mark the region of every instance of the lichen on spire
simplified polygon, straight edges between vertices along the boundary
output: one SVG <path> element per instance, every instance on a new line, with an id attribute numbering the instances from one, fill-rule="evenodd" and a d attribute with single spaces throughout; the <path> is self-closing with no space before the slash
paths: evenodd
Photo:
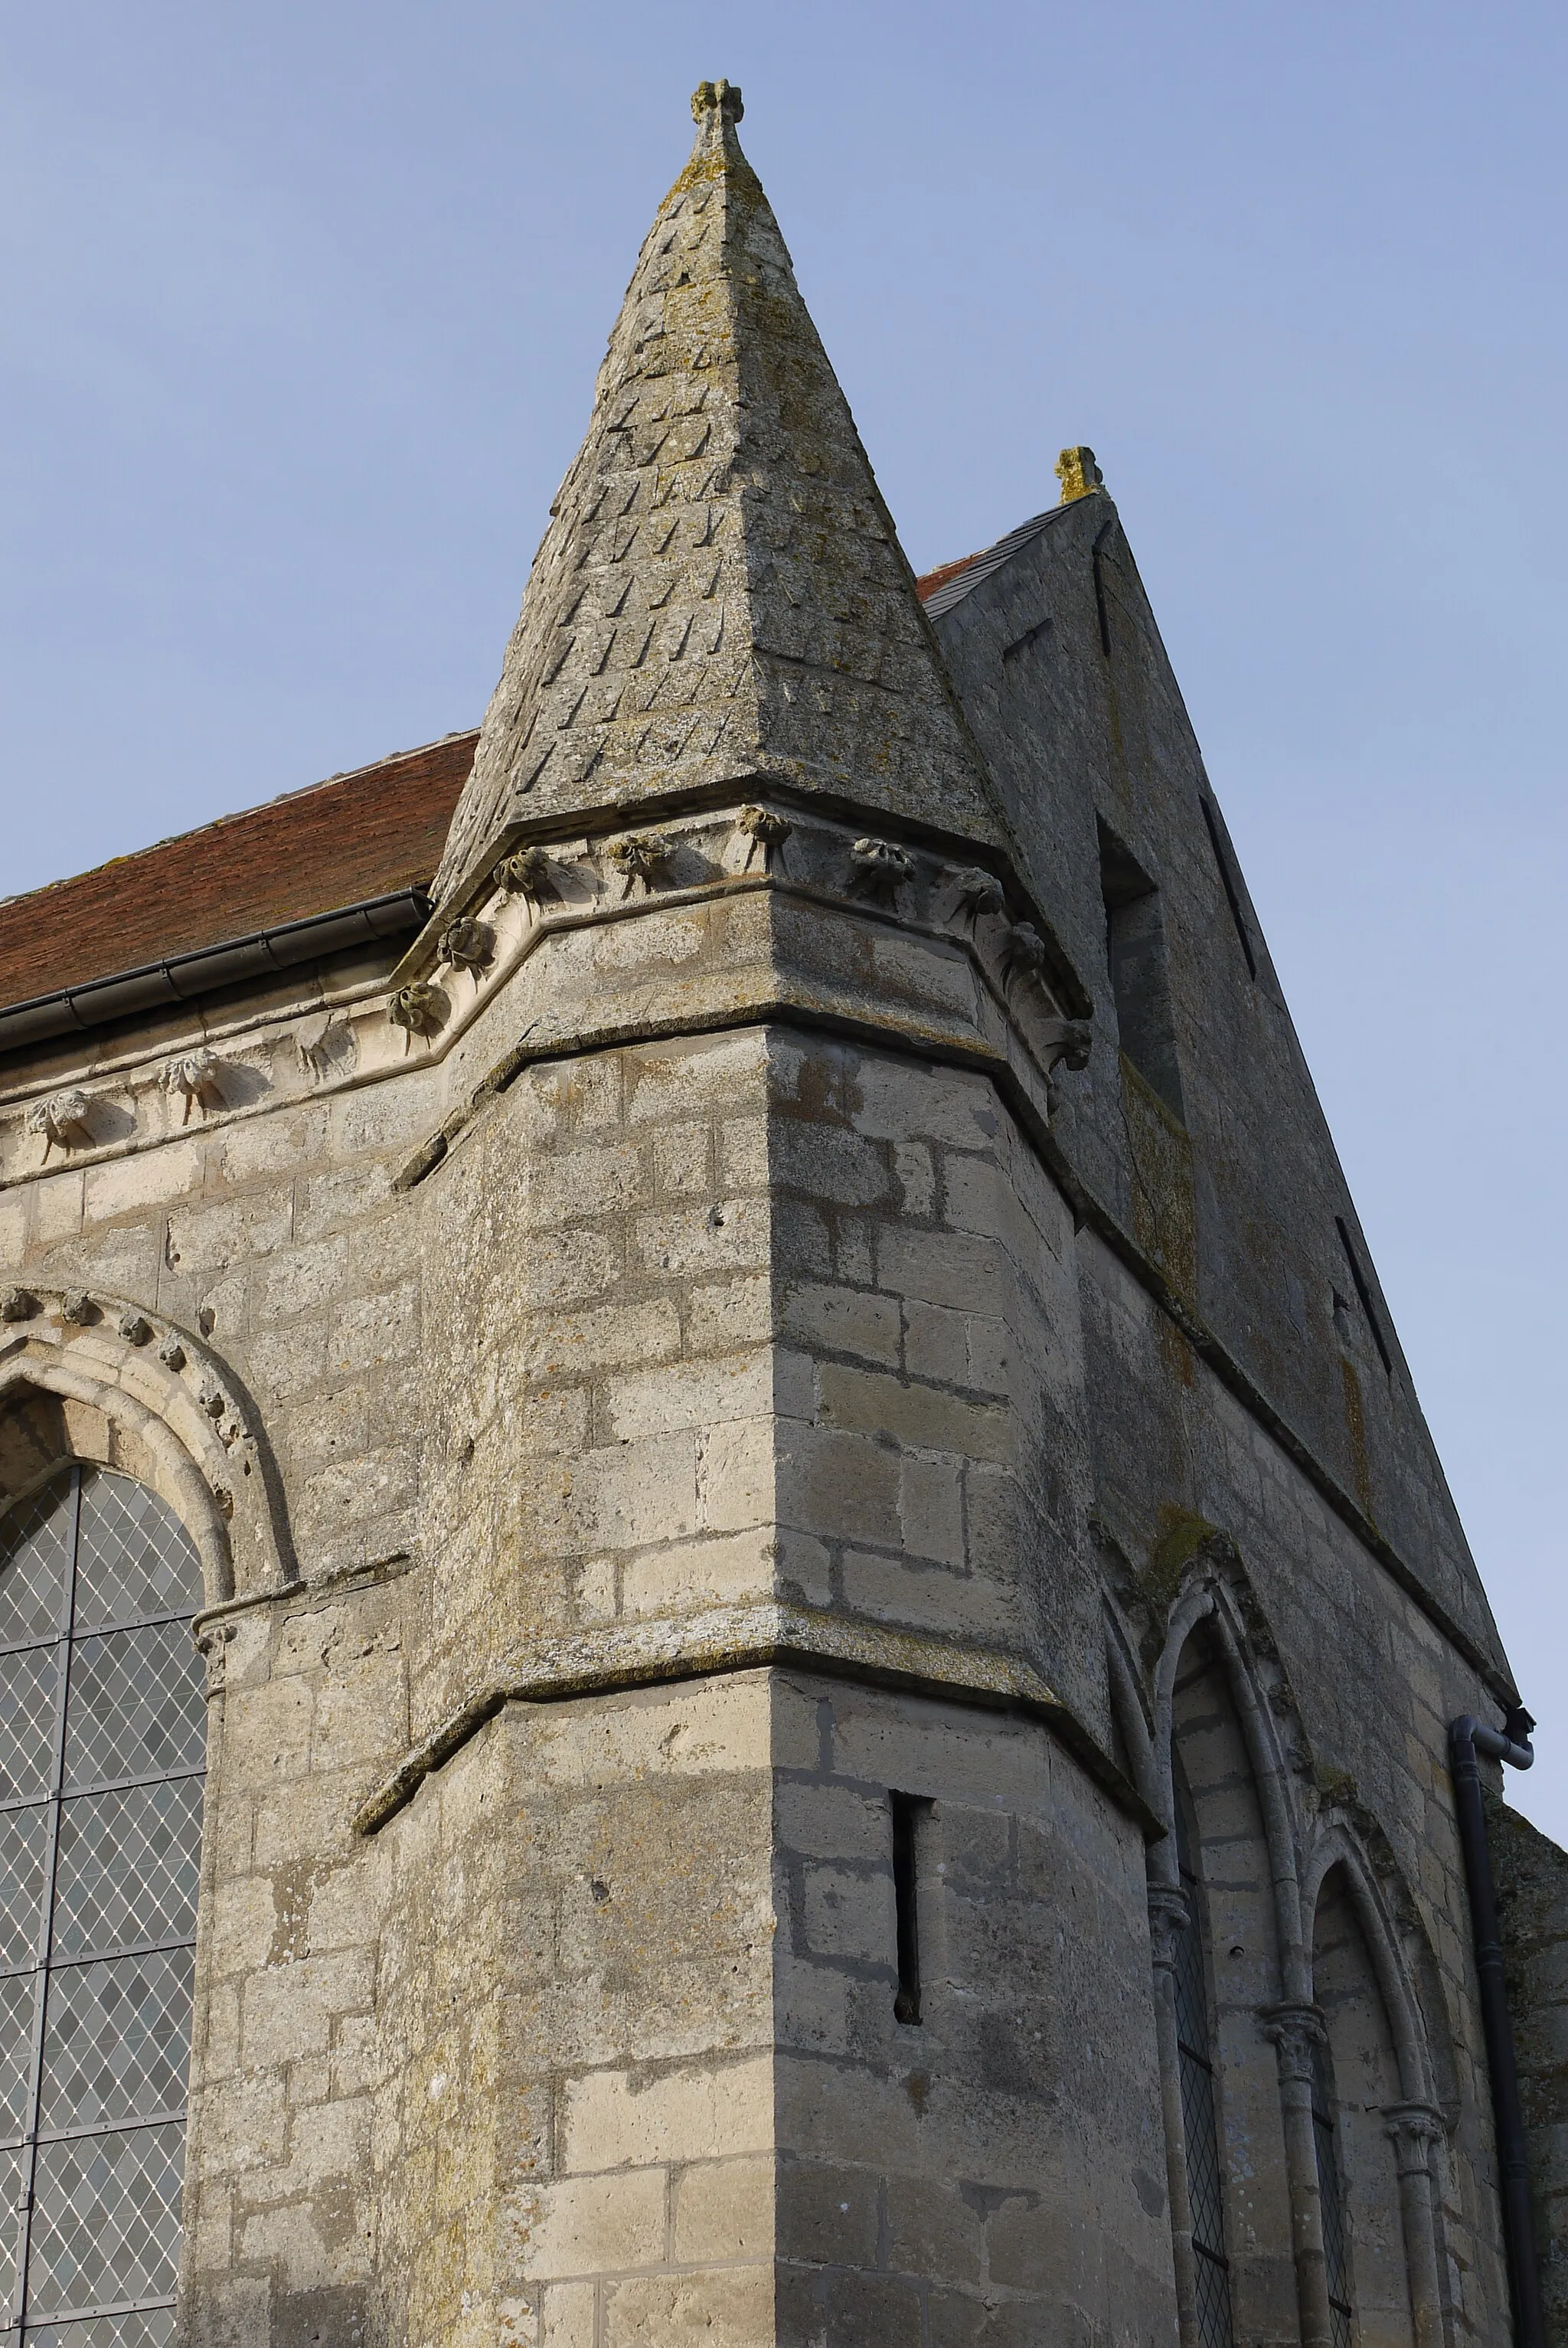
<path id="1" fill-rule="evenodd" d="M 704 126 L 709 117 L 716 113 L 724 121 L 737 124 L 743 116 L 743 105 L 740 87 L 720 77 L 717 81 L 704 81 L 699 84 L 692 98 L 691 108 L 693 119 L 701 126 Z"/>
<path id="2" fill-rule="evenodd" d="M 1061 485 L 1061 502 L 1064 504 L 1103 490 L 1103 477 L 1091 448 L 1081 445 L 1061 449 L 1054 470 Z"/>
<path id="3" fill-rule="evenodd" d="M 492 862 L 502 837 L 651 801 L 766 778 L 995 841 L 1000 823 L 989 780 L 958 709 L 845 401 L 801 297 L 777 223 L 734 133 L 743 110 L 739 88 L 716 80 L 694 93 L 695 146 L 646 238 L 600 374 L 589 430 L 554 504 L 436 883 L 443 905 Z"/>

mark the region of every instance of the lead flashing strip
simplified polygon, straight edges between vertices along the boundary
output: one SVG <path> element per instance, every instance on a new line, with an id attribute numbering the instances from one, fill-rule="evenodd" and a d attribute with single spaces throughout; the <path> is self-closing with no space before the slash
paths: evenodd
<path id="1" fill-rule="evenodd" d="M 808 1608 L 759 1602 L 589 1632 L 551 1643 L 524 1663 L 504 1667 L 478 1685 L 363 1802 L 352 1823 L 358 1835 L 371 1837 L 411 1800 L 422 1785 L 509 1703 L 547 1704 L 770 1667 L 796 1666 L 866 1684 L 1040 1719 L 1047 1724 L 1102 1791 L 1153 1840 L 1165 1830 L 1110 1755 L 1030 1665 L 1006 1653 L 893 1630 Z"/>

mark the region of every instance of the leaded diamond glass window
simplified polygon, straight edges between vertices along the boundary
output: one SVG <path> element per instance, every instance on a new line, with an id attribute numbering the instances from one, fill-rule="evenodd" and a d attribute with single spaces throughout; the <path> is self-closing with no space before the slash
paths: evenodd
<path id="1" fill-rule="evenodd" d="M 1351 2348 L 1353 2330 L 1348 2250 L 1329 2057 L 1325 2046 L 1315 2048 L 1313 2073 L 1313 2115 L 1327 2281 L 1334 2348 Z"/>
<path id="2" fill-rule="evenodd" d="M 1176 1939 L 1175 1996 L 1180 2085 L 1193 2234 L 1198 2328 L 1204 2348 L 1233 2348 L 1229 2271 L 1224 2239 L 1224 2208 L 1206 1977 L 1202 1888 L 1194 1867 L 1184 1817 L 1178 1801 L 1176 1841 L 1181 1885 L 1187 1897 L 1189 1925 Z"/>
<path id="3" fill-rule="evenodd" d="M 178 2258 L 204 1753 L 203 1676 L 188 1626 L 203 1596 L 199 1558 L 183 1528 L 156 1496 L 119 1475 L 87 1467 L 69 1470 L 0 1519 L 0 2348 L 163 2348 L 172 2333 Z"/>

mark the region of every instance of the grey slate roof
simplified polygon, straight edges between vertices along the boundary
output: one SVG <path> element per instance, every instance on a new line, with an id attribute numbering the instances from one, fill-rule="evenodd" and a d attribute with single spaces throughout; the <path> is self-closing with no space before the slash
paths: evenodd
<path id="1" fill-rule="evenodd" d="M 1069 507 L 1059 504 L 1018 527 L 968 561 L 958 574 L 947 580 L 926 599 L 925 607 L 927 616 L 934 621 L 958 604 L 975 587 L 999 569 L 1015 552 L 1066 512 Z"/>

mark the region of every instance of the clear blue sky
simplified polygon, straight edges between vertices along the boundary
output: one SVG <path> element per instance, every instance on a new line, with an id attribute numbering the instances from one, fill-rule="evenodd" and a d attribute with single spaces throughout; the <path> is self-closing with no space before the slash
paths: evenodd
<path id="1" fill-rule="evenodd" d="M 594 371 L 641 238 L 688 144 L 691 86 L 723 73 L 745 88 L 745 136 L 916 565 L 968 551 L 1054 499 L 1057 448 L 1091 440 L 1126 520 L 1288 992 L 1425 1403 L 1540 1732 L 1538 1771 L 1512 1797 L 1568 1841 L 1568 1595 L 1563 1580 L 1563 132 L 1568 15 L 1545 5 L 1053 5 L 1051 0 L 641 6 L 414 0 L 50 1 L 0 22 L 0 265 L 4 268 L 0 891 L 21 889 L 477 719 L 553 493 L 585 424 Z"/>

